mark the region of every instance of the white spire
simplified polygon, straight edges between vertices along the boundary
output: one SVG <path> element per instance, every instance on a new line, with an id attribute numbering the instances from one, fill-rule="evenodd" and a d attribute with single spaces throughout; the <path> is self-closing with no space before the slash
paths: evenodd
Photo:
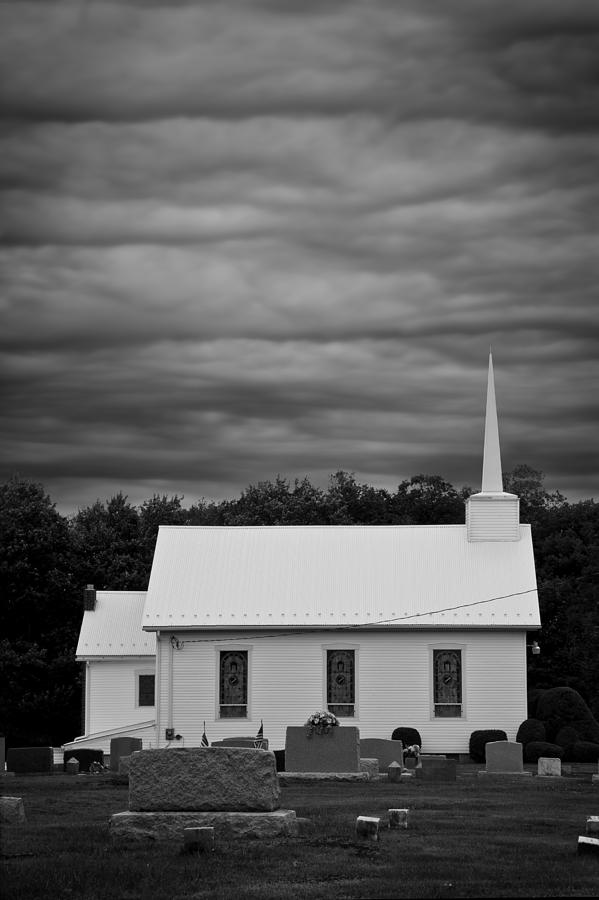
<path id="1" fill-rule="evenodd" d="M 482 482 L 481 493 L 503 493 L 503 487 L 497 412 L 496 404 L 492 354 L 490 349 L 489 360 L 487 395 L 485 425 Z"/>

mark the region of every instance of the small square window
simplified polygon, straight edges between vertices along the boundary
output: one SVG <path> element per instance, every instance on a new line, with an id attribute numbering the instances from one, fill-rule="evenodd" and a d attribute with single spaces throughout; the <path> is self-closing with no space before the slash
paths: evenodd
<path id="1" fill-rule="evenodd" d="M 140 674 L 138 677 L 138 706 L 155 706 L 155 674 Z"/>

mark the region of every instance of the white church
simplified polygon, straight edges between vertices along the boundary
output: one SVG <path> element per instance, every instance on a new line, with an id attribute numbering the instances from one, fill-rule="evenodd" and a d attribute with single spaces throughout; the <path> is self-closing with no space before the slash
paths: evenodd
<path id="1" fill-rule="evenodd" d="M 348 526 L 160 527 L 147 592 L 88 591 L 76 656 L 85 668 L 85 734 L 66 745 L 68 749 L 84 746 L 108 750 L 112 736 L 142 737 L 144 747 L 200 746 L 204 730 L 210 742 L 228 737 L 256 735 L 262 721 L 270 749 L 284 748 L 287 725 L 302 725 L 315 710 L 329 709 L 345 724 L 358 726 L 362 737 L 389 737 L 397 725 L 418 728 L 425 753 L 467 754 L 471 732 L 481 729 L 503 729 L 511 741 L 527 713 L 527 633 L 541 628 L 530 525 L 519 523 L 519 497 L 503 491 L 493 369 L 490 357 L 481 490 L 466 501 L 466 524 L 410 526 Z"/>

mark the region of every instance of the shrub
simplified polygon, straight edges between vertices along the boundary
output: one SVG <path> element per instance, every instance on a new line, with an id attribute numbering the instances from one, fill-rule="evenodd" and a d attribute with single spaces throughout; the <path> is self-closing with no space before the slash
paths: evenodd
<path id="1" fill-rule="evenodd" d="M 478 730 L 471 733 L 469 744 L 469 751 L 470 757 L 474 762 L 481 763 L 486 763 L 485 745 L 489 742 L 502 741 L 507 741 L 507 734 L 501 730 Z"/>
<path id="2" fill-rule="evenodd" d="M 580 736 L 576 730 L 576 729 L 571 726 L 563 726 L 558 732 L 554 740 L 554 742 L 564 749 L 563 760 L 570 762 L 575 761 L 572 754 L 572 749 L 574 745 L 580 741 Z"/>
<path id="3" fill-rule="evenodd" d="M 532 741 L 525 745 L 523 751 L 523 759 L 525 763 L 536 763 L 540 757 L 558 758 L 561 760 L 565 751 L 559 745 L 544 741 Z"/>
<path id="4" fill-rule="evenodd" d="M 537 713 L 537 706 L 541 697 L 546 691 L 545 689 L 533 688 L 528 691 L 527 702 L 527 713 L 529 718 L 538 718 Z"/>
<path id="5" fill-rule="evenodd" d="M 545 723 L 547 739 L 553 742 L 561 728 L 568 726 L 575 728 L 582 740 L 599 744 L 599 725 L 581 695 L 573 689 L 568 687 L 557 687 L 544 691 L 537 703 L 536 717 Z"/>
<path id="6" fill-rule="evenodd" d="M 568 746 L 568 759 L 573 762 L 584 763 L 594 763 L 599 762 L 599 743 L 584 741 L 579 741 Z"/>
<path id="7" fill-rule="evenodd" d="M 545 741 L 546 737 L 546 732 L 544 724 L 540 720 L 533 718 L 528 718 L 520 724 L 516 737 L 516 741 L 524 745 L 532 741 Z"/>
<path id="8" fill-rule="evenodd" d="M 392 733 L 391 740 L 399 740 L 403 742 L 404 748 L 410 745 L 418 745 L 422 750 L 422 742 L 420 734 L 415 728 L 407 727 L 396 727 Z"/>

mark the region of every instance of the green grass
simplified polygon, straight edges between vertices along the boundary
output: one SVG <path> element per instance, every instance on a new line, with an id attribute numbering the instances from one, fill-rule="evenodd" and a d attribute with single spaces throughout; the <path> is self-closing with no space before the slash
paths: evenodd
<path id="1" fill-rule="evenodd" d="M 312 823 L 298 838 L 267 841 L 217 840 L 215 852 L 199 856 L 183 855 L 179 843 L 114 848 L 108 834 L 109 815 L 127 809 L 127 788 L 112 784 L 110 777 L 14 777 L 3 782 L 4 793 L 24 798 L 28 824 L 2 828 L 2 900 L 104 900 L 111 897 L 121 900 L 172 900 L 248 898 L 295 900 L 323 898 L 513 897 L 596 896 L 599 892 L 599 858 L 577 855 L 577 837 L 585 832 L 586 816 L 599 814 L 599 787 L 592 785 L 590 775 L 543 780 L 535 778 L 503 782 L 466 776 L 447 784 L 414 783 L 394 785 L 387 782 L 295 785 L 283 789 L 281 806 L 293 809 Z M 379 844 L 358 843 L 353 832 L 357 815 L 379 815 L 385 824 L 389 807 L 410 808 L 408 830 L 382 830 Z"/>

